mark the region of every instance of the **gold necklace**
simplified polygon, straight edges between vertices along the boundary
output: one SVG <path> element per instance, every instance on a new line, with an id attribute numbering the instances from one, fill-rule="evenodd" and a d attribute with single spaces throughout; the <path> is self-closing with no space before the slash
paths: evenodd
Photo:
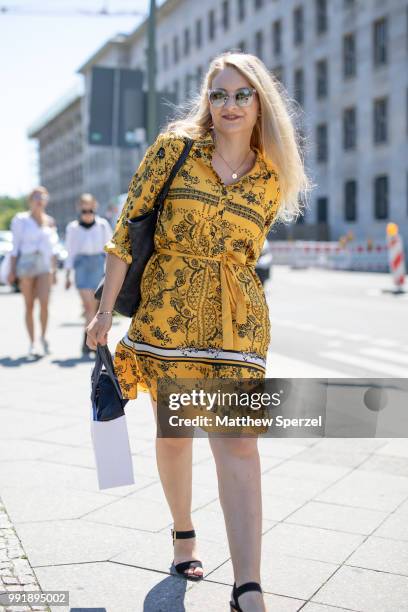
<path id="1" fill-rule="evenodd" d="M 218 154 L 229 167 L 232 171 L 232 173 L 231 178 L 235 179 L 239 177 L 238 176 L 237 172 L 239 169 L 244 163 L 248 157 L 249 153 L 253 150 L 251 148 L 249 152 L 246 156 L 243 162 L 234 170 L 230 165 L 223 157 L 219 152 L 220 151 L 215 150 Z M 216 137 L 214 133 L 214 143 L 216 146 Z"/>

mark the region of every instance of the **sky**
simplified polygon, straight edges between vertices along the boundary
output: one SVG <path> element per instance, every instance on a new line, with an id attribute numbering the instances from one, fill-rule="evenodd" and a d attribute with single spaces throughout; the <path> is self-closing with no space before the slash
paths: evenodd
<path id="1" fill-rule="evenodd" d="M 0 100 L 0 194 L 14 197 L 26 194 L 38 181 L 35 143 L 27 138 L 27 129 L 63 95 L 73 87 L 81 78 L 76 72 L 83 63 L 110 38 L 119 32 L 130 33 L 143 20 L 142 16 L 89 17 L 81 15 L 81 9 L 99 11 L 104 5 L 110 11 L 132 10 L 147 14 L 150 0 L 113 0 L 109 1 L 95 0 L 0 0 L 1 6 L 12 7 L 14 12 L 0 14 L 0 81 L 2 85 Z"/>

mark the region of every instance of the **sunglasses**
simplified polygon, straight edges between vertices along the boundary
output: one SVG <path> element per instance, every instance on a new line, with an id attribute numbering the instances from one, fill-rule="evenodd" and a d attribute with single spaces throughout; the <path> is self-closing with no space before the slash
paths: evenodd
<path id="1" fill-rule="evenodd" d="M 249 106 L 252 102 L 256 89 L 249 87 L 242 87 L 235 91 L 233 95 L 235 100 L 236 105 L 240 107 L 244 107 Z M 225 89 L 221 88 L 214 89 L 208 89 L 208 97 L 210 104 L 216 107 L 223 107 L 229 99 L 230 95 Z"/>
<path id="2" fill-rule="evenodd" d="M 32 200 L 35 201 L 48 201 L 49 199 L 49 197 L 47 195 L 38 193 L 34 193 L 31 197 Z"/>
<path id="3" fill-rule="evenodd" d="M 95 211 L 92 209 L 81 209 L 80 213 L 81 215 L 84 214 L 95 214 Z"/>

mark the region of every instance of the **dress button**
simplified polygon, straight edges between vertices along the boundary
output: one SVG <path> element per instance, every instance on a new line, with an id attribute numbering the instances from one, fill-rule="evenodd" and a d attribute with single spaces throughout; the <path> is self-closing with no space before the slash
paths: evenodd
<path id="1" fill-rule="evenodd" d="M 222 193 L 223 195 L 227 195 L 227 188 L 224 186 L 222 189 Z"/>

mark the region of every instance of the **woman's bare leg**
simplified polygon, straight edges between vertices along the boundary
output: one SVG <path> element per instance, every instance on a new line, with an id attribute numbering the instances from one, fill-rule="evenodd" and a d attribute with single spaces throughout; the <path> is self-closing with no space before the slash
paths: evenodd
<path id="1" fill-rule="evenodd" d="M 192 495 L 192 446 L 193 438 L 156 438 L 156 457 L 159 474 L 165 495 L 173 518 L 175 531 L 181 531 L 194 529 L 191 517 Z M 174 546 L 174 563 L 195 559 L 199 560 L 196 538 L 176 539 Z M 203 575 L 203 568 L 191 568 L 184 573 L 188 574 Z M 151 398 L 155 419 L 157 426 L 157 403 Z"/>
<path id="2" fill-rule="evenodd" d="M 52 274 L 48 273 L 44 273 L 35 277 L 36 279 L 35 285 L 36 289 L 36 296 L 38 297 L 40 304 L 40 315 L 41 333 L 41 337 L 44 338 L 46 334 L 48 321 L 48 310 L 49 302 L 50 290 L 52 283 Z"/>
<path id="3" fill-rule="evenodd" d="M 223 510 L 235 580 L 237 586 L 249 581 L 261 582 L 260 577 L 261 547 L 262 519 L 261 478 L 260 459 L 257 444 L 257 437 L 214 437 L 209 432 L 209 440 L 216 464 L 220 502 Z M 253 591 L 242 594 L 238 602 L 244 611 L 259 612 L 265 612 L 262 594 Z"/>
<path id="4" fill-rule="evenodd" d="M 34 325 L 33 312 L 35 297 L 35 277 L 30 277 L 24 276 L 19 279 L 19 287 L 22 293 L 24 298 L 25 308 L 25 323 L 29 337 L 31 342 L 34 342 L 35 338 L 35 332 Z"/>
<path id="5" fill-rule="evenodd" d="M 90 289 L 78 289 L 83 306 L 85 314 L 85 327 L 87 327 L 94 317 L 97 311 L 98 306 L 98 302 L 94 296 L 94 291 Z"/>

